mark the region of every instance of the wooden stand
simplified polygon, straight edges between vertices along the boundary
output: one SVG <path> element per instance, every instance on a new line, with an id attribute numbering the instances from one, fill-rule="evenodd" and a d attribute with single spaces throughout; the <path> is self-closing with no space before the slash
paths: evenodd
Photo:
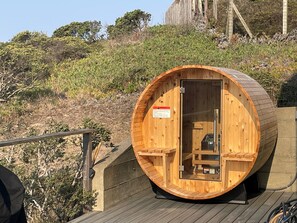
<path id="1" fill-rule="evenodd" d="M 175 153 L 176 150 L 172 148 L 149 148 L 151 149 L 143 150 L 138 152 L 138 155 L 143 156 L 160 156 L 162 157 L 163 167 L 163 176 L 164 186 L 167 187 L 168 183 L 169 176 L 169 172 L 168 170 L 169 166 L 168 157 L 174 153 Z"/>

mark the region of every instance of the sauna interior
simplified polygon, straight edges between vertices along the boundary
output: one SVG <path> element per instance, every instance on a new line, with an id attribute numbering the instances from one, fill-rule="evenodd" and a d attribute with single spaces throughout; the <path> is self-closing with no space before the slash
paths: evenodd
<path id="1" fill-rule="evenodd" d="M 220 149 L 221 131 L 220 127 L 221 101 L 221 94 L 222 80 L 181 80 L 181 87 L 182 91 L 181 98 L 181 143 L 181 169 L 180 174 L 181 178 L 188 179 L 220 180 L 220 155 L 221 147 Z"/>
<path id="2" fill-rule="evenodd" d="M 167 192 L 179 197 L 196 200 L 213 198 L 221 195 L 231 190 L 242 182 L 249 176 L 256 172 L 268 159 L 275 145 L 277 133 L 277 127 L 275 113 L 273 104 L 265 90 L 254 80 L 247 75 L 231 69 L 219 68 L 197 65 L 189 65 L 174 68 L 158 76 L 148 85 L 139 98 L 132 117 L 131 132 L 132 145 L 137 159 L 144 172 L 155 184 Z"/>

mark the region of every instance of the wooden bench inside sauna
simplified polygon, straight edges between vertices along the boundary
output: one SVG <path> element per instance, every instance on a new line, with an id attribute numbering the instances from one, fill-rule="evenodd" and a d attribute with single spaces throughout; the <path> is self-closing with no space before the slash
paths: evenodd
<path id="1" fill-rule="evenodd" d="M 174 68 L 158 76 L 148 85 L 139 98 L 132 117 L 131 130 L 132 145 L 138 162 L 145 173 L 158 187 L 175 196 L 186 199 L 201 200 L 217 197 L 226 193 L 234 188 L 258 170 L 268 159 L 274 148 L 277 135 L 277 125 L 274 106 L 265 90 L 253 79 L 247 75 L 231 69 L 194 65 L 187 65 Z"/>

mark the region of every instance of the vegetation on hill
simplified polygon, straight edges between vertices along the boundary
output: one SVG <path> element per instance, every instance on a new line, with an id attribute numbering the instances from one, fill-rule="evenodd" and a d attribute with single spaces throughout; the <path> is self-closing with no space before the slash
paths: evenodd
<path id="1" fill-rule="evenodd" d="M 144 87 L 151 79 L 163 72 L 176 66 L 187 64 L 200 64 L 233 68 L 248 74 L 260 82 L 267 91 L 271 92 L 273 96 L 278 97 L 281 84 L 285 79 L 297 72 L 296 54 L 297 50 L 295 42 L 287 43 L 249 43 L 235 42 L 224 49 L 220 49 L 217 45 L 216 36 L 197 32 L 191 28 L 179 27 L 158 26 L 148 29 L 133 41 L 133 36 L 131 36 L 130 42 L 126 40 L 117 42 L 111 41 L 102 43 L 102 50 L 98 52 L 90 53 L 88 57 L 78 61 L 66 61 L 55 68 L 49 81 L 49 85 L 57 92 L 63 92 L 71 96 L 87 93 L 95 97 L 99 97 L 119 91 L 127 93 L 138 91 Z"/>
<path id="2" fill-rule="evenodd" d="M 266 36 L 261 36 L 257 39 L 247 40 L 235 34 L 231 44 L 227 44 L 221 33 L 203 33 L 196 31 L 194 27 L 184 27 L 162 26 L 147 27 L 151 15 L 140 10 L 134 10 L 117 19 L 115 25 L 110 25 L 107 30 L 109 35 L 107 39 L 99 35 L 101 28 L 100 21 L 73 22 L 57 29 L 51 38 L 41 33 L 25 31 L 16 35 L 11 42 L 0 44 L 0 74 L 1 78 L 0 101 L 8 101 L 12 98 L 22 100 L 27 99 L 31 100 L 41 95 L 64 95 L 68 97 L 76 97 L 87 95 L 98 98 L 114 94 L 118 92 L 127 93 L 140 91 L 151 79 L 163 72 L 176 66 L 187 64 L 200 64 L 233 68 L 248 74 L 257 80 L 271 95 L 277 101 L 280 95 L 281 85 L 296 73 L 296 41 L 277 41 Z M 252 4 L 260 4 L 264 1 L 256 1 Z M 237 4 L 242 5 L 245 1 L 241 1 Z"/>
<path id="3" fill-rule="evenodd" d="M 89 44 L 79 38 L 69 37 L 50 38 L 42 35 L 32 35 L 24 40 L 18 36 L 14 41 L 0 45 L 0 60 L 3 77 L 8 78 L 10 74 L 15 76 L 12 81 L 2 82 L 8 86 L 0 89 L 0 94 L 2 101 L 7 100 L 14 96 L 18 96 L 22 99 L 35 97 L 42 93 L 61 94 L 71 97 L 86 95 L 97 97 L 102 97 L 119 92 L 129 93 L 139 91 L 153 78 L 163 72 L 176 66 L 187 64 L 200 64 L 233 68 L 248 74 L 254 78 L 277 100 L 279 96 L 282 83 L 297 72 L 297 51 L 296 42 L 292 41 L 277 42 L 269 39 L 263 42 L 242 41 L 235 35 L 232 44 L 227 45 L 223 48 L 219 46 L 220 36 L 216 34 L 201 33 L 190 27 L 153 26 L 140 33 L 135 33 L 113 40 L 99 40 L 95 43 Z"/>

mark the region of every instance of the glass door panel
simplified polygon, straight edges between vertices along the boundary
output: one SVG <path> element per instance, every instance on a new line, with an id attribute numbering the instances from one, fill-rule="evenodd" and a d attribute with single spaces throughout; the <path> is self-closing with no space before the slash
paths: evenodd
<path id="1" fill-rule="evenodd" d="M 221 130 L 221 96 L 222 80 L 182 80 L 181 83 L 181 135 L 180 178 L 187 179 L 213 180 L 217 181 L 220 180 L 220 152 Z"/>

